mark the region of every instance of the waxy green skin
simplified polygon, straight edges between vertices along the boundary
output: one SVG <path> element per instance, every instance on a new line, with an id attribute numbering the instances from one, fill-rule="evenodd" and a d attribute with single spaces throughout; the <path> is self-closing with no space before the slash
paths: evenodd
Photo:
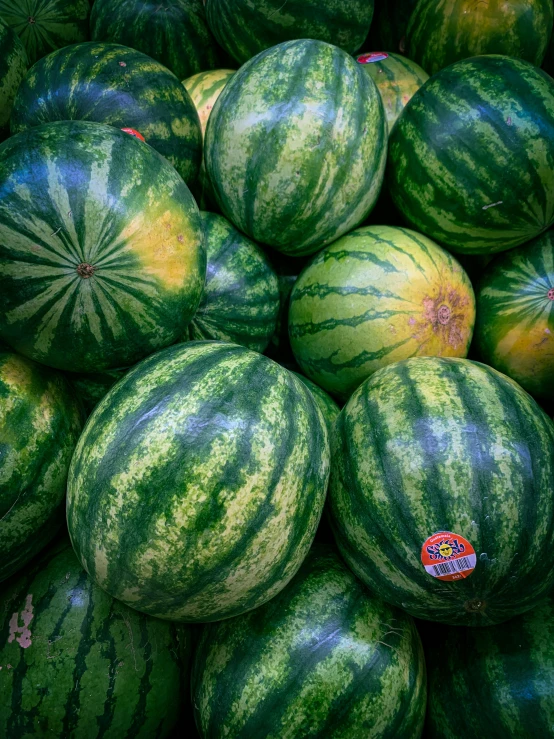
<path id="1" fill-rule="evenodd" d="M 554 232 L 550 230 L 533 241 L 499 256 L 480 277 L 477 293 L 478 306 L 474 348 L 482 361 L 510 376 L 535 397 L 546 400 L 554 400 Z"/>
<path id="2" fill-rule="evenodd" d="M 311 392 L 322 413 L 327 425 L 330 439 L 333 429 L 334 423 L 340 411 L 340 407 L 333 398 L 315 383 L 299 373 L 293 372 L 308 388 Z"/>
<path id="3" fill-rule="evenodd" d="M 533 608 L 547 596 L 554 583 L 554 424 L 527 393 L 509 378 L 484 365 L 458 358 L 413 358 L 379 370 L 356 391 L 336 421 L 332 457 L 333 464 L 329 493 L 329 512 L 337 543 L 349 566 L 375 594 L 419 618 L 456 625 L 481 626 L 500 623 Z M 459 581 L 442 581 L 428 574 L 421 561 L 422 546 L 431 535 L 444 530 L 466 538 L 476 551 L 477 563 L 473 573 Z"/>
<path id="4" fill-rule="evenodd" d="M 490 55 L 458 62 L 432 77 L 411 99 L 393 129 L 389 140 L 388 185 L 395 204 L 413 227 L 455 251 L 471 254 L 500 252 L 517 246 L 537 236 L 554 222 L 554 80 L 527 62 L 502 56 Z"/>
<path id="5" fill-rule="evenodd" d="M 542 63 L 552 31 L 553 21 L 553 8 L 551 0 L 489 0 L 485 3 L 476 3 L 472 0 L 419 0 L 411 15 L 407 31 L 407 55 L 432 75 L 453 63 L 471 57 L 490 54 L 500 54 L 523 59 L 537 66 Z"/>
<path id="6" fill-rule="evenodd" d="M 88 415 L 92 412 L 100 400 L 104 397 L 114 384 L 119 381 L 128 370 L 128 368 L 107 370 L 100 373 L 86 373 L 82 374 L 72 373 L 68 373 L 66 376 L 72 384 L 76 394 Z"/>
<path id="7" fill-rule="evenodd" d="M 10 581 L 0 597 L 0 735 L 14 739 L 33 737 L 72 737 L 76 739 L 118 739 L 131 736 L 143 739 L 169 736 L 178 716 L 183 681 L 181 660 L 190 648 L 191 637 L 186 629 L 138 613 L 113 599 L 96 586 L 80 565 L 68 541 L 64 540 L 48 551 L 30 570 Z"/>
<path id="8" fill-rule="evenodd" d="M 22 43 L 15 33 L 0 17 L 0 142 L 8 132 L 9 119 L 16 94 L 19 87 L 26 74 L 28 62 L 27 56 Z"/>
<path id="9" fill-rule="evenodd" d="M 324 419 L 308 389 L 289 372 L 262 355 L 239 346 L 221 342 L 192 342 L 171 347 L 143 361 L 123 378 L 98 405 L 87 424 L 73 457 L 68 484 L 68 525 L 73 544 L 84 567 L 104 590 L 136 609 L 169 620 L 196 622 L 219 620 L 256 608 L 278 593 L 294 576 L 312 543 L 324 503 L 329 471 L 329 444 Z"/>
<path id="10" fill-rule="evenodd" d="M 0 148 L 0 336 L 22 354 L 50 366 L 77 372 L 93 372 L 130 365 L 148 354 L 178 340 L 199 303 L 205 277 L 205 255 L 200 214 L 188 188 L 171 165 L 151 147 L 112 127 L 81 120 L 45 124 L 8 139 Z M 91 265 L 94 273 L 87 277 L 77 272 L 81 265 Z"/>
<path id="11" fill-rule="evenodd" d="M 159 61 L 176 75 L 180 81 L 199 72 L 218 67 L 219 63 L 217 45 L 207 25 L 205 11 L 202 0 L 123 0 L 96 0 L 91 12 L 90 27 L 92 40 L 118 43 L 138 50 Z"/>
<path id="12" fill-rule="evenodd" d="M 188 185 L 194 183 L 198 174 L 202 156 L 202 137 L 197 113 L 190 97 L 177 78 L 161 64 L 138 51 L 116 44 L 86 42 L 61 49 L 38 62 L 29 73 L 19 89 L 11 119 L 11 133 L 18 133 L 31 127 L 58 120 L 84 120 L 107 124 L 119 129 L 132 128 L 138 131 L 149 145 L 153 147 L 173 165 Z"/>
<path id="13" fill-rule="evenodd" d="M 263 251 L 222 216 L 207 212 L 202 212 L 207 258 L 206 282 L 200 305 L 187 330 L 187 338 L 195 340 L 210 339 L 234 342 L 260 353 L 265 350 L 275 330 L 279 304 L 279 287 L 277 277 Z"/>
<path id="14" fill-rule="evenodd" d="M 284 4 L 281 0 L 206 0 L 207 19 L 211 29 L 219 43 L 241 65 L 260 52 L 283 42 L 298 39 L 315 39 L 335 45 L 352 54 L 359 49 L 368 33 L 373 15 L 373 0 L 293 0 Z"/>
<path id="15" fill-rule="evenodd" d="M 425 663 L 419 636 L 410 617 L 375 598 L 347 569 L 332 549 L 316 544 L 290 585 L 274 599 L 252 613 L 205 627 L 193 664 L 192 690 L 197 726 L 203 739 L 245 739 L 253 737 L 344 739 L 367 736 L 377 739 L 418 739 L 422 732 L 426 701 Z"/>
<path id="16" fill-rule="evenodd" d="M 8 351 L 0 350 L 0 447 L 2 463 L 0 467 L 0 582 L 19 570 L 53 538 L 64 520 L 66 484 L 70 461 L 84 423 L 83 412 L 68 382 L 58 373 Z"/>
<path id="17" fill-rule="evenodd" d="M 280 44 L 261 53 L 244 65 L 231 79 L 216 102 L 208 123 L 205 142 L 205 163 L 216 200 L 224 215 L 254 241 L 272 246 L 279 251 L 294 256 L 313 253 L 353 228 L 368 215 L 376 201 L 382 182 L 386 156 L 386 123 L 380 96 L 373 82 L 345 52 L 321 41 L 299 40 Z"/>
<path id="18" fill-rule="evenodd" d="M 26 50 L 30 64 L 57 49 L 72 44 L 88 40 L 89 36 L 89 20 L 90 8 L 88 0 L 0 0 L 0 16 L 19 36 Z"/>
<path id="19" fill-rule="evenodd" d="M 554 681 L 554 601 L 550 598 L 528 613 L 505 624 L 501 628 L 471 629 L 444 628 L 435 632 L 426 654 L 429 673 L 429 706 L 427 732 L 428 739 L 441 739 L 446 736 L 455 736 L 461 739 L 472 739 L 476 737 L 525 739 L 551 736 L 554 720 L 554 694 L 552 688 Z"/>

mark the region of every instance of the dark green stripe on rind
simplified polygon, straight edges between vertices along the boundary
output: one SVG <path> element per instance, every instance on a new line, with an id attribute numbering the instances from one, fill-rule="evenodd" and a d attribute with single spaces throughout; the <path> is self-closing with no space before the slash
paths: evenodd
<path id="1" fill-rule="evenodd" d="M 297 571 L 313 539 L 321 514 L 328 479 L 329 453 L 325 422 L 308 389 L 293 375 L 265 357 L 239 346 L 220 342 L 195 342 L 176 346 L 152 356 L 130 371 L 102 400 L 87 423 L 73 459 L 68 486 L 68 523 L 73 542 L 84 566 L 105 590 L 137 609 L 166 619 L 186 621 L 211 621 L 235 615 L 258 606 L 279 592 Z"/>
<path id="2" fill-rule="evenodd" d="M 132 737 L 143 739 L 168 736 L 177 719 L 181 696 L 181 666 L 178 655 L 183 653 L 183 642 L 190 648 L 190 636 L 186 630 L 143 615 L 114 600 L 97 587 L 82 569 L 68 543 L 52 549 L 29 571 L 10 582 L 0 598 L 0 663 L 2 667 L 0 683 L 0 735 L 14 739 L 24 739 L 29 736 Z"/>
<path id="3" fill-rule="evenodd" d="M 386 154 L 386 124 L 380 96 L 374 84 L 352 58 L 339 49 L 319 41 L 300 40 L 284 43 L 263 52 L 242 67 L 229 82 L 216 102 L 208 123 L 205 142 L 205 163 L 218 205 L 231 222 L 258 243 L 269 244 L 281 252 L 297 256 L 314 252 L 360 223 L 372 209 L 381 188 Z"/>
<path id="4" fill-rule="evenodd" d="M 495 55 L 475 58 L 456 63 L 433 77 L 413 96 L 395 125 L 389 140 L 388 184 L 393 200 L 405 217 L 414 227 L 452 249 L 464 253 L 492 253 L 509 249 L 533 238 L 549 227 L 554 220 L 554 80 L 527 62 Z"/>
<path id="5" fill-rule="evenodd" d="M 289 586 L 270 602 L 249 614 L 206 627 L 196 654 L 193 672 L 193 699 L 198 727 L 203 738 L 249 739 L 259 737 L 342 739 L 370 735 L 376 739 L 406 737 L 417 739 L 421 735 L 426 703 L 425 666 L 420 642 L 414 624 L 408 616 L 376 599 L 348 571 L 334 552 L 317 544 Z"/>
<path id="6" fill-rule="evenodd" d="M 353 570 L 375 593 L 419 618 L 459 625 L 485 625 L 503 622 L 534 607 L 551 590 L 554 582 L 554 424 L 519 386 L 491 368 L 464 359 L 413 358 L 378 371 L 358 389 L 336 420 L 329 502 L 332 522 L 340 549 Z M 448 531 L 466 538 L 474 548 L 478 559 L 475 571 L 463 581 L 443 582 L 426 573 L 419 556 L 427 538 L 439 531 Z"/>
<path id="7" fill-rule="evenodd" d="M 0 142 L 6 133 L 13 104 L 17 91 L 26 74 L 28 61 L 24 47 L 15 33 L 0 17 Z"/>
<path id="8" fill-rule="evenodd" d="M 97 404 L 107 393 L 116 382 L 119 381 L 129 369 L 123 369 L 107 370 L 100 373 L 81 374 L 75 373 L 68 373 L 66 376 L 73 386 L 76 396 L 80 401 L 88 414 L 90 414 Z"/>

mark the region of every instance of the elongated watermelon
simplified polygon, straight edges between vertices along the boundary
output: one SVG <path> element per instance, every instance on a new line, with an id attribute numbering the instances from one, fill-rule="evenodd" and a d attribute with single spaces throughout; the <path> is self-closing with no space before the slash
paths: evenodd
<path id="1" fill-rule="evenodd" d="M 199 303 L 205 277 L 205 256 L 201 218 L 190 192 L 172 166 L 151 147 L 112 127 L 81 121 L 48 123 L 8 139 L 0 148 L 0 336 L 19 352 L 46 365 L 77 372 L 93 372 L 129 365 L 148 354 L 178 340 Z"/>
<path id="2" fill-rule="evenodd" d="M 199 72 L 218 67 L 219 62 L 217 45 L 207 25 L 203 0 L 136 0 L 95 0 L 90 19 L 91 36 L 94 41 L 114 42 L 136 49 L 159 61 L 170 70 L 181 80 Z"/>
<path id="3" fill-rule="evenodd" d="M 88 0 L 0 0 L 0 16 L 19 36 L 26 50 L 30 64 L 57 49 L 65 46 L 87 40 L 89 36 L 89 22 L 90 8 Z"/>
<path id="4" fill-rule="evenodd" d="M 205 627 L 195 656 L 192 688 L 198 728 L 202 737 L 234 739 L 250 737 L 311 737 L 323 739 L 370 736 L 375 739 L 406 737 L 417 739 L 421 736 L 426 704 L 425 664 L 419 636 L 410 617 L 375 598 L 347 569 L 332 549 L 316 544 L 289 586 L 271 602 L 250 613 L 234 619 Z"/>
<path id="5" fill-rule="evenodd" d="M 304 270 L 294 285 L 290 299 L 289 332 L 293 352 L 302 371 L 324 389 L 346 400 L 359 384 L 379 368 L 412 356 L 467 356 L 475 319 L 475 299 L 469 279 L 457 261 L 447 252 L 425 237 L 407 229 L 384 226 L 369 226 L 353 231 L 319 253 Z"/>
<path id="6" fill-rule="evenodd" d="M 96 586 L 80 565 L 68 541 L 64 541 L 46 553 L 35 566 L 11 581 L 0 596 L 0 735 L 12 739 L 25 739 L 29 737 L 73 737 L 79 739 L 134 737 L 145 739 L 168 737 L 177 719 L 184 682 L 181 658 L 189 651 L 191 640 L 188 630 L 140 614 L 113 599 Z"/>
<path id="7" fill-rule="evenodd" d="M 0 468 L 0 582 L 20 569 L 55 536 L 64 520 L 66 484 L 70 461 L 83 425 L 83 414 L 69 384 L 60 374 L 3 349 L 0 353 L 0 449 L 2 462 Z"/>
<path id="8" fill-rule="evenodd" d="M 379 370 L 356 391 L 336 421 L 329 496 L 331 520 L 341 552 L 352 569 L 374 593 L 418 618 L 458 625 L 482 626 L 499 623 L 534 608 L 553 589 L 554 575 L 554 425 L 533 399 L 509 378 L 484 365 L 458 358 L 413 358 Z"/>
<path id="9" fill-rule="evenodd" d="M 19 89 L 11 120 L 12 134 L 44 123 L 60 120 L 86 120 L 139 131 L 145 141 L 158 151 L 176 168 L 187 184 L 194 182 L 198 174 L 202 156 L 202 143 L 200 125 L 194 104 L 176 77 L 160 63 L 137 51 L 120 45 L 88 42 L 63 48 L 36 63 Z"/>
<path id="10" fill-rule="evenodd" d="M 342 2 L 335 0 L 302 0 L 302 2 L 284 3 L 280 0 L 257 0 L 254 4 L 248 0 L 206 0 L 207 21 L 218 42 L 241 65 L 260 52 L 283 42 L 299 39 L 314 39 L 333 44 L 352 54 L 359 49 L 368 33 L 373 15 L 374 0 L 346 0 Z"/>
<path id="11" fill-rule="evenodd" d="M 90 418 L 73 458 L 68 485 L 68 524 L 72 540 L 82 564 L 102 588 L 134 608 L 165 619 L 194 622 L 220 620 L 255 608 L 277 594 L 296 573 L 313 540 L 324 502 L 329 468 L 328 436 L 322 415 L 306 386 L 285 369 L 260 354 L 234 344 L 219 342 L 193 342 L 175 346 L 146 359 L 129 372 L 102 400 Z"/>
<path id="12" fill-rule="evenodd" d="M 419 0 L 411 15 L 407 31 L 407 55 L 433 75 L 454 62 L 478 55 L 501 54 L 526 60 L 537 66 L 542 63 L 552 31 L 553 23 L 553 8 L 551 0 L 489 0 L 477 3 L 473 0 Z"/>
<path id="13" fill-rule="evenodd" d="M 97 373 L 68 373 L 67 376 L 86 412 L 89 415 L 99 402 L 113 386 L 129 370 L 125 369 L 120 369 L 108 370 Z"/>
<path id="14" fill-rule="evenodd" d="M 377 198 L 383 177 L 386 154 L 386 123 L 380 96 L 374 84 L 355 61 L 340 49 L 319 41 L 299 40 L 281 44 L 261 53 L 241 68 L 228 83 L 215 105 L 207 127 L 205 145 L 205 163 L 218 205 L 231 222 L 258 243 L 267 244 L 282 252 L 296 256 L 315 252 L 360 223 L 371 210 Z"/>
<path id="15" fill-rule="evenodd" d="M 554 603 L 551 597 L 526 614 L 503 625 L 501 629 L 491 627 L 483 629 L 457 629 L 445 627 L 435 632 L 426 654 L 429 670 L 429 707 L 427 733 L 428 739 L 442 739 L 447 736 L 469 739 L 484 737 L 491 739 L 528 739 L 532 737 L 547 737 L 551 735 L 554 715 Z"/>
<path id="16" fill-rule="evenodd" d="M 234 342 L 255 351 L 263 352 L 274 333 L 279 309 L 279 289 L 277 277 L 263 251 L 249 239 L 239 232 L 222 216 L 203 211 L 202 218 L 207 256 L 207 269 L 206 282 L 199 307 L 187 329 L 186 338 L 195 340 L 210 339 Z"/>
<path id="17" fill-rule="evenodd" d="M 0 17 L 0 142 L 5 138 L 9 131 L 9 120 L 17 91 L 26 74 L 28 61 L 26 53 L 22 43 L 15 33 Z"/>
<path id="18" fill-rule="evenodd" d="M 330 437 L 333 430 L 334 423 L 340 411 L 339 406 L 332 397 L 316 384 L 301 374 L 295 372 L 294 374 L 308 387 L 321 411 L 326 422 L 327 427 Z"/>
<path id="19" fill-rule="evenodd" d="M 554 222 L 554 80 L 528 62 L 491 54 L 459 62 L 436 74 L 413 96 L 398 120 L 390 135 L 388 168 L 389 188 L 394 201 L 411 226 L 453 249 L 465 253 L 494 253 L 515 247 L 537 236 Z"/>
<path id="20" fill-rule="evenodd" d="M 532 242 L 497 257 L 481 276 L 477 289 L 478 318 L 475 336 L 475 349 L 483 361 L 510 376 L 536 397 L 554 401 L 554 232 L 550 230 Z"/>

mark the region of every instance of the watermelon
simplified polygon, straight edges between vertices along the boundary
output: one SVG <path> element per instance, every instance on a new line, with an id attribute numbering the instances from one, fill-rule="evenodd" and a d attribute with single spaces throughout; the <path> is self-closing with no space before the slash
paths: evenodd
<path id="1" fill-rule="evenodd" d="M 111 388 L 129 370 L 125 368 L 123 369 L 106 370 L 98 373 L 68 373 L 67 377 L 72 384 L 75 394 L 79 399 L 88 416 L 99 402 L 107 393 Z"/>
<path id="2" fill-rule="evenodd" d="M 215 105 L 207 127 L 205 145 L 205 163 L 218 205 L 229 220 L 253 240 L 294 256 L 313 253 L 359 224 L 368 215 L 376 200 L 382 183 L 386 154 L 386 123 L 380 96 L 373 82 L 353 59 L 337 47 L 315 40 L 298 40 L 281 44 L 261 53 L 241 68 L 228 83 Z"/>
<path id="3" fill-rule="evenodd" d="M 295 574 L 311 545 L 322 511 L 327 484 L 329 463 L 328 437 L 323 417 L 306 386 L 289 372 L 262 355 L 235 344 L 220 342 L 192 342 L 177 345 L 144 360 L 121 379 L 95 408 L 76 449 L 68 482 L 68 523 L 73 544 L 84 567 L 104 590 L 136 609 L 164 619 L 193 622 L 217 620 L 239 614 L 261 605 L 279 592 Z"/>
<path id="4" fill-rule="evenodd" d="M 293 364 L 297 367 L 291 347 L 288 332 L 288 321 L 290 298 L 291 291 L 303 267 L 310 261 L 309 257 L 292 259 L 273 251 L 270 255 L 271 262 L 278 278 L 280 299 L 279 311 L 277 317 L 276 328 L 266 352 L 267 355 L 284 366 Z"/>
<path id="5" fill-rule="evenodd" d="M 289 586 L 273 600 L 255 611 L 237 618 L 204 627 L 193 665 L 192 689 L 197 725 L 202 737 L 213 739 L 236 739 L 246 737 L 315 737 L 325 739 L 357 737 L 418 739 L 422 733 L 426 701 L 426 681 L 424 657 L 419 636 L 410 617 L 375 598 L 347 569 L 331 548 L 316 544 Z"/>
<path id="6" fill-rule="evenodd" d="M 475 336 L 475 349 L 483 361 L 511 377 L 537 398 L 554 401 L 554 231 L 551 230 L 531 242 L 497 257 L 481 277 L 477 292 L 478 317 Z"/>
<path id="7" fill-rule="evenodd" d="M 25 76 L 28 62 L 26 53 L 22 43 L 13 30 L 0 18 L 0 141 L 8 135 L 9 121 L 13 104 L 18 88 Z"/>
<path id="8" fill-rule="evenodd" d="M 111 598 L 98 587 L 81 567 L 66 538 L 49 551 L 32 567 L 9 583 L 0 596 L 0 662 L 3 668 L 0 683 L 0 736 L 21 739 L 32 736 L 51 737 L 72 737 L 76 739 L 130 737 L 146 739 L 168 737 L 176 721 L 184 682 L 180 657 L 189 651 L 191 639 L 187 629 L 140 614 Z"/>
<path id="9" fill-rule="evenodd" d="M 187 329 L 186 338 L 195 340 L 210 339 L 228 341 L 242 345 L 255 351 L 264 352 L 274 332 L 279 308 L 279 290 L 277 277 L 264 253 L 259 247 L 238 231 L 223 216 L 203 211 L 202 217 L 207 255 L 207 268 L 206 281 L 200 305 Z"/>
<path id="10" fill-rule="evenodd" d="M 123 128 L 133 128 L 174 166 L 187 184 L 193 183 L 198 174 L 202 156 L 202 143 L 200 126 L 195 106 L 177 78 L 158 62 L 135 50 L 120 45 L 88 42 L 63 48 L 36 63 L 18 92 L 11 120 L 11 133 L 17 133 L 37 125 L 58 120 L 87 120 Z"/>
<path id="11" fill-rule="evenodd" d="M 475 299 L 469 278 L 455 259 L 429 239 L 408 229 L 384 226 L 369 226 L 355 230 L 316 255 L 297 280 L 291 294 L 289 318 L 289 333 L 293 352 L 302 371 L 324 389 L 346 400 L 359 384 L 381 367 L 412 356 L 467 356 L 475 319 Z"/>
<path id="12" fill-rule="evenodd" d="M 28 58 L 31 64 L 54 50 L 76 43 L 87 40 L 89 35 L 89 22 L 90 8 L 88 0 L 0 0 L 0 16 L 19 36 L 26 50 Z"/>
<path id="13" fill-rule="evenodd" d="M 372 78 L 381 96 L 389 132 L 404 108 L 414 94 L 427 80 L 429 76 L 422 68 L 409 59 L 401 55 L 384 52 L 372 52 L 358 55 L 356 60 Z"/>
<path id="14" fill-rule="evenodd" d="M 483 626 L 502 622 L 535 607 L 554 586 L 554 424 L 530 396 L 513 381 L 490 367 L 461 358 L 415 358 L 394 364 L 375 373 L 354 394 L 336 421 L 329 497 L 331 521 L 339 547 L 349 566 L 375 594 L 421 619 L 457 625 Z"/>
<path id="15" fill-rule="evenodd" d="M 206 9 L 209 26 L 221 46 L 241 65 L 260 52 L 283 42 L 299 39 L 316 39 L 340 47 L 350 54 L 359 49 L 368 33 L 373 15 L 374 0 L 348 0 L 342 3 L 335 0 L 305 0 L 293 3 L 284 3 L 280 0 L 258 0 L 254 3 L 249 0 L 207 0 Z"/>
<path id="16" fill-rule="evenodd" d="M 551 37 L 550 42 L 547 48 L 545 56 L 543 62 L 542 67 L 550 76 L 554 76 L 554 32 Z"/>
<path id="17" fill-rule="evenodd" d="M 520 58 L 538 66 L 542 63 L 552 31 L 553 23 L 553 11 L 552 0 L 491 0 L 477 3 L 473 0 L 443 0 L 439 3 L 434 0 L 419 0 L 411 15 L 407 31 L 407 55 L 433 75 L 454 62 L 478 55 L 499 54 Z"/>
<path id="18" fill-rule="evenodd" d="M 490 739 L 525 739 L 551 736 L 554 717 L 554 602 L 551 597 L 529 612 L 509 622 L 500 629 L 492 627 L 481 629 L 459 629 L 444 627 L 433 634 L 433 641 L 426 653 L 429 669 L 429 708 L 427 732 L 428 739 L 440 739 L 451 736 L 460 739 L 474 739 L 481 736 Z"/>
<path id="19" fill-rule="evenodd" d="M 316 384 L 301 374 L 293 372 L 308 388 L 321 411 L 326 423 L 329 435 L 331 435 L 335 421 L 340 411 L 340 408 L 333 398 Z"/>
<path id="20" fill-rule="evenodd" d="M 205 10 L 202 0 L 123 0 L 95 0 L 90 19 L 92 40 L 118 43 L 138 50 L 159 61 L 176 75 L 181 80 L 199 72 L 218 67 L 219 58 L 217 45 L 207 26 Z"/>
<path id="21" fill-rule="evenodd" d="M 537 236 L 554 222 L 554 80 L 528 62 L 497 55 L 489 55 L 458 62 L 432 77 L 411 99 L 392 130 L 389 142 L 388 180 L 392 198 L 406 219 L 413 227 L 454 250 L 469 254 L 499 252 L 519 245 Z"/>
<path id="22" fill-rule="evenodd" d="M 46 123 L 6 140 L 0 150 L 0 337 L 24 355 L 48 365 L 76 372 L 93 372 L 130 365 L 150 353 L 179 339 L 199 303 L 205 277 L 205 256 L 201 218 L 189 190 L 172 166 L 150 146 L 112 127 L 84 121 Z"/>
<path id="23" fill-rule="evenodd" d="M 370 30 L 368 41 L 370 47 L 385 49 L 392 52 L 399 52 L 403 54 L 406 52 L 406 33 L 411 15 L 416 5 L 418 0 L 379 0 L 375 9 L 375 15 Z"/>
<path id="24" fill-rule="evenodd" d="M 83 425 L 83 412 L 68 383 L 59 373 L 8 351 L 0 350 L 0 448 L 2 463 L 0 470 L 0 582 L 20 569 L 54 537 L 63 522 L 66 484 L 70 461 Z"/>

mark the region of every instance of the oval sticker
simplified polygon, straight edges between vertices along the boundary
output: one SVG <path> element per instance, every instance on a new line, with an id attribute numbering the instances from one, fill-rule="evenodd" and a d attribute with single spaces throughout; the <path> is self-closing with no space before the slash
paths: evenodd
<path id="1" fill-rule="evenodd" d="M 421 555 L 421 561 L 428 574 L 443 581 L 453 581 L 470 577 L 476 566 L 476 553 L 470 542 L 460 535 L 450 532 L 438 532 L 427 539 L 422 546 Z"/>
<path id="2" fill-rule="evenodd" d="M 126 133 L 132 136 L 137 138 L 142 141 L 145 142 L 145 138 L 135 129 L 131 128 L 122 128 L 121 130 Z"/>
<path id="3" fill-rule="evenodd" d="M 378 62 L 388 58 L 388 53 L 384 52 L 373 52 L 369 53 L 363 54 L 357 57 L 358 63 L 364 64 Z"/>

